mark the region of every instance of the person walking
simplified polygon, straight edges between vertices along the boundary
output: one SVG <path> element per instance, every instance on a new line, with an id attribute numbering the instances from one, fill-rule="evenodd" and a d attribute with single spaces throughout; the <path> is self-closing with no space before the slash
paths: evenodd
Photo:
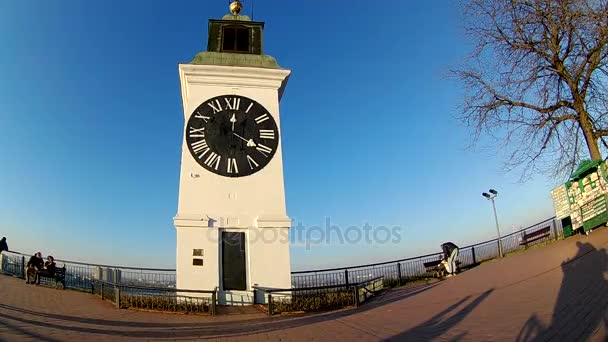
<path id="1" fill-rule="evenodd" d="M 0 239 L 0 254 L 4 251 L 9 251 L 9 249 L 6 241 L 6 237 L 2 237 L 2 239 Z"/>
<path id="2" fill-rule="evenodd" d="M 458 246 L 452 242 L 447 242 L 441 245 L 444 255 L 444 259 L 446 263 L 446 268 L 448 275 L 448 277 L 454 275 L 456 271 L 456 257 L 458 256 L 459 250 Z"/>

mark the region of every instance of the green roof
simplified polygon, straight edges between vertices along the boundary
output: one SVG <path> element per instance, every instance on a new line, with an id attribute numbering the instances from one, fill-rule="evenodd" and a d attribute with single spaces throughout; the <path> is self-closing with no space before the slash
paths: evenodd
<path id="1" fill-rule="evenodd" d="M 190 63 L 192 64 L 211 65 L 236 66 L 247 67 L 253 67 L 275 69 L 281 69 L 281 68 L 273 57 L 268 55 L 247 54 L 212 52 L 199 52 Z"/>
<path id="2" fill-rule="evenodd" d="M 598 165 L 599 165 L 604 161 L 600 160 L 582 160 L 577 169 L 570 177 L 570 181 L 573 181 L 584 177 L 591 172 L 595 171 Z"/>

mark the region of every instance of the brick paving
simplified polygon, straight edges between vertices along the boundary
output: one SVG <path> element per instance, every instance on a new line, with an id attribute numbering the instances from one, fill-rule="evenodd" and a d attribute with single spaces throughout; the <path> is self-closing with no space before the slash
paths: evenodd
<path id="1" fill-rule="evenodd" d="M 359 308 L 324 313 L 270 318 L 252 309 L 237 315 L 204 316 L 118 310 L 111 304 L 89 294 L 27 285 L 21 279 L 0 275 L 0 341 L 51 341 L 193 340 L 207 339 L 254 340 L 376 341 L 381 340 L 436 341 L 579 341 L 583 340 L 606 341 L 608 322 L 608 282 L 605 277 L 608 266 L 608 228 L 593 231 L 589 237 L 577 236 L 550 245 L 489 262 L 444 281 L 390 290 Z"/>

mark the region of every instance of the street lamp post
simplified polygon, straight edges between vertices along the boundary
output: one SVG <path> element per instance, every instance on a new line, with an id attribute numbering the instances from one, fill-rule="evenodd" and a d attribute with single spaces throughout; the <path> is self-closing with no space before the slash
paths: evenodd
<path id="1" fill-rule="evenodd" d="M 490 194 L 484 192 L 482 195 L 483 196 L 492 201 L 492 204 L 495 220 L 497 232 L 499 256 L 501 259 L 503 256 L 503 252 L 501 238 L 499 229 L 499 225 L 497 217 L 496 208 L 494 200 L 495 196 L 496 198 L 498 194 L 497 190 L 491 189 L 489 191 Z"/>

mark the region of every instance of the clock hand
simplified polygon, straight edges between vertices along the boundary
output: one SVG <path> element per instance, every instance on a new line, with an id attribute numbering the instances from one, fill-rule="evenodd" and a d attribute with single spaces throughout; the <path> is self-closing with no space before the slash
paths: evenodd
<path id="1" fill-rule="evenodd" d="M 230 121 L 232 124 L 232 130 L 234 133 L 234 127 L 236 120 L 235 114 L 234 112 L 231 118 L 230 117 Z"/>
<path id="2" fill-rule="evenodd" d="M 238 133 L 233 132 L 233 134 L 242 140 L 246 142 L 248 147 L 255 147 L 256 145 L 252 138 L 248 140 L 237 134 Z"/>

